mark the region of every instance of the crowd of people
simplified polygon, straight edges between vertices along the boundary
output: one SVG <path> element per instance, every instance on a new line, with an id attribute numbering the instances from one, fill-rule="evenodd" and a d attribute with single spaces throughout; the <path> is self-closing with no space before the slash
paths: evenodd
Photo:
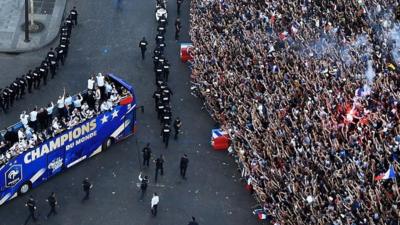
<path id="1" fill-rule="evenodd" d="M 51 138 L 68 129 L 71 129 L 77 125 L 103 112 L 111 110 L 117 105 L 121 98 L 128 96 L 129 92 L 121 86 L 116 86 L 108 76 L 104 76 L 101 72 L 97 76 L 93 76 L 88 79 L 88 90 L 77 95 L 71 96 L 65 92 L 59 97 L 56 103 L 50 102 L 47 107 L 40 108 L 36 107 L 28 114 L 25 110 L 20 116 L 20 123 L 7 129 L 0 143 L 0 166 L 6 163 L 12 158 L 50 138 Z"/>
<path id="2" fill-rule="evenodd" d="M 400 220 L 399 164 L 400 142 L 400 6 L 398 1 L 392 0 L 313 1 L 309 0 L 291 1 L 276 0 L 268 1 L 246 0 L 192 0 L 191 5 L 191 37 L 194 46 L 192 68 L 192 79 L 212 116 L 224 130 L 229 131 L 234 149 L 241 162 L 243 174 L 259 200 L 269 222 L 276 224 L 398 224 Z M 395 175 L 376 177 L 382 173 L 388 172 L 392 167 Z"/>
<path id="3" fill-rule="evenodd" d="M 50 72 L 51 79 L 53 79 L 57 72 L 59 68 L 59 64 L 64 65 L 65 60 L 68 54 L 70 39 L 72 28 L 78 24 L 78 15 L 77 11 L 75 7 L 69 12 L 69 16 L 65 19 L 60 28 L 60 38 L 58 46 L 54 50 L 52 47 L 44 59 L 39 66 L 38 66 L 33 70 L 29 70 L 27 74 L 17 78 L 8 86 L 4 88 L 0 88 L 0 109 L 5 113 L 13 106 L 15 101 L 23 98 L 26 94 L 26 92 L 31 93 L 32 89 L 40 89 L 41 82 L 43 82 L 43 85 L 47 85 L 48 76 Z"/>

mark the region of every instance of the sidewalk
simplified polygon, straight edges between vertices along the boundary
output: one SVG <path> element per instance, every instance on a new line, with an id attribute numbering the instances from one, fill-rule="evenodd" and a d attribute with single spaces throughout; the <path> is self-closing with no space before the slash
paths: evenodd
<path id="1" fill-rule="evenodd" d="M 24 30 L 21 28 L 24 23 L 25 18 L 24 15 L 24 0 L 0 0 L 0 52 L 21 52 L 30 51 L 42 48 L 54 40 L 58 34 L 60 25 L 62 20 L 66 4 L 66 0 L 34 0 L 34 20 L 44 24 L 44 30 L 38 33 L 30 33 L 30 42 L 24 42 L 25 36 Z"/>

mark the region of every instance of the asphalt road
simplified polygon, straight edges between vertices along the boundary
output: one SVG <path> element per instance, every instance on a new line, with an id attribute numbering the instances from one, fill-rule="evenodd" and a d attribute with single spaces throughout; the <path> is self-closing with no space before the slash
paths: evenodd
<path id="1" fill-rule="evenodd" d="M 165 149 L 159 135 L 161 129 L 154 110 L 152 94 L 155 89 L 151 58 L 156 30 L 156 23 L 154 15 L 155 1 L 122 0 L 123 10 L 115 10 L 112 0 L 87 0 L 83 1 L 69 0 L 67 10 L 76 4 L 79 14 L 79 26 L 73 30 L 68 59 L 55 78 L 39 90 L 17 102 L 15 107 L 7 114 L 0 113 L 0 127 L 7 126 L 18 120 L 21 110 L 31 110 L 35 105 L 44 106 L 51 100 L 55 100 L 65 87 L 70 94 L 85 89 L 89 74 L 100 72 L 111 72 L 117 74 L 135 86 L 138 105 L 144 105 L 144 113 L 138 112 L 138 130 L 137 135 L 113 146 L 110 150 L 79 164 L 35 189 L 31 192 L 38 201 L 38 210 L 40 214 L 40 224 L 63 225 L 150 225 L 154 224 L 167 225 L 187 224 L 191 217 L 195 215 L 200 225 L 250 225 L 259 223 L 251 213 L 251 207 L 257 205 L 244 188 L 244 183 L 240 181 L 235 162 L 224 152 L 214 152 L 210 146 L 211 130 L 214 124 L 207 113 L 201 109 L 203 103 L 189 94 L 189 69 L 179 61 L 179 43 L 174 41 L 174 29 L 173 24 L 176 17 L 176 1 L 168 2 L 169 21 L 166 38 L 166 55 L 171 64 L 170 86 L 174 93 L 172 100 L 173 117 L 179 116 L 183 124 L 183 134 L 178 141 L 171 140 L 169 148 Z M 138 176 L 140 170 L 138 153 L 147 141 L 151 143 L 154 155 L 165 154 L 165 175 L 159 179 L 159 184 L 150 183 L 145 201 L 139 201 Z M 38 65 L 47 52 L 48 48 L 38 51 L 16 55 L 0 54 L 0 87 L 7 85 L 17 76 Z M 27 197 L 23 196 L 15 199 L 0 207 L 0 225 L 23 224 L 29 212 L 24 205 Z M 47 220 L 43 219 L 49 209 L 45 200 L 52 191 L 56 192 L 60 206 L 58 215 Z M 80 201 L 83 196 L 81 184 L 84 177 L 89 177 L 94 185 L 91 199 L 83 205 Z M 179 176 L 179 160 L 182 153 L 187 153 L 190 160 L 187 180 L 182 180 Z M 188 16 L 189 2 L 186 0 L 182 6 L 183 31 L 181 41 L 189 41 L 188 30 Z M 150 201 L 152 192 L 156 192 L 160 195 L 159 214 L 155 219 L 150 214 Z M 144 35 L 150 44 L 146 60 L 142 63 L 138 43 Z M 144 173 L 153 179 L 155 167 L 154 163 Z"/>

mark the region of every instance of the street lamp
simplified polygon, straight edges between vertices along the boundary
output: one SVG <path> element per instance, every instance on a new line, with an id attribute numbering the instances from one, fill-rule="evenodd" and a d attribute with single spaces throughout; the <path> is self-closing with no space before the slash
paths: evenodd
<path id="1" fill-rule="evenodd" d="M 29 0 L 25 0 L 25 22 L 24 26 L 25 34 L 25 40 L 23 41 L 28 42 L 30 41 L 29 36 Z"/>

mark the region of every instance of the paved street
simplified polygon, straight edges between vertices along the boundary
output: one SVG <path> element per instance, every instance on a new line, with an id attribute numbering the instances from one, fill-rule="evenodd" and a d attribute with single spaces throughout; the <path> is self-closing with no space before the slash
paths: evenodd
<path id="1" fill-rule="evenodd" d="M 64 10 L 66 4 L 66 0 L 33 0 L 33 6 L 34 12 L 33 16 L 34 21 L 40 22 L 44 27 L 43 31 L 36 33 L 30 33 L 29 42 L 25 42 L 25 34 L 22 28 L 25 20 L 24 7 L 24 0 L 0 0 L 0 52 L 24 52 L 39 49 L 53 41 L 57 35 Z"/>
<path id="2" fill-rule="evenodd" d="M 67 11 L 76 4 L 79 14 L 79 27 L 73 30 L 68 58 L 65 65 L 53 80 L 23 100 L 17 102 L 7 115 L 0 113 L 0 127 L 5 127 L 16 121 L 21 111 L 44 105 L 61 94 L 63 86 L 71 93 L 75 93 L 86 88 L 88 75 L 97 72 L 112 72 L 132 83 L 135 88 L 138 104 L 144 106 L 144 113 L 138 112 L 138 130 L 137 135 L 115 145 L 109 150 L 72 168 L 30 192 L 39 200 L 40 224 L 63 225 L 182 225 L 186 225 L 192 216 L 196 217 L 200 225 L 247 225 L 260 224 L 251 213 L 251 208 L 257 204 L 244 188 L 244 184 L 239 178 L 235 163 L 225 152 L 214 152 L 210 146 L 211 130 L 214 124 L 205 111 L 201 109 L 202 103 L 189 94 L 189 81 L 190 71 L 179 59 L 179 45 L 174 39 L 174 21 L 176 17 L 176 4 L 174 0 L 169 1 L 169 21 L 166 38 L 166 55 L 171 64 L 170 86 L 174 93 L 172 97 L 172 109 L 173 117 L 179 116 L 182 120 L 184 133 L 178 141 L 171 140 L 169 149 L 165 149 L 160 138 L 160 126 L 154 110 L 154 101 L 151 96 L 155 89 L 152 56 L 156 31 L 156 22 L 154 16 L 155 1 L 122 0 L 123 10 L 115 10 L 112 0 L 70 0 L 67 4 Z M 156 186 L 152 181 L 144 201 L 139 201 L 140 194 L 137 186 L 139 170 L 139 152 L 147 142 L 151 143 L 155 159 L 161 152 L 166 157 L 165 174 Z M 47 48 L 38 51 L 16 55 L 0 54 L 0 87 L 7 85 L 17 76 L 38 65 L 49 49 Z M 0 207 L 0 225 L 22 225 L 29 212 L 24 206 L 27 197 L 20 197 Z M 52 191 L 56 191 L 60 206 L 58 215 L 47 220 L 43 219 L 49 209 L 45 200 Z M 83 196 L 81 184 L 84 177 L 89 177 L 94 185 L 92 199 L 82 205 L 80 200 Z M 182 153 L 187 153 L 190 160 L 187 180 L 182 180 L 179 176 L 179 160 Z M 188 30 L 188 14 L 189 2 L 186 0 L 182 7 L 183 32 L 181 41 L 189 41 Z M 155 191 L 160 195 L 159 213 L 156 219 L 150 215 L 150 204 L 151 194 Z M 146 60 L 142 63 L 138 42 L 144 36 L 150 41 Z M 155 167 L 154 163 L 144 173 L 153 179 Z"/>

